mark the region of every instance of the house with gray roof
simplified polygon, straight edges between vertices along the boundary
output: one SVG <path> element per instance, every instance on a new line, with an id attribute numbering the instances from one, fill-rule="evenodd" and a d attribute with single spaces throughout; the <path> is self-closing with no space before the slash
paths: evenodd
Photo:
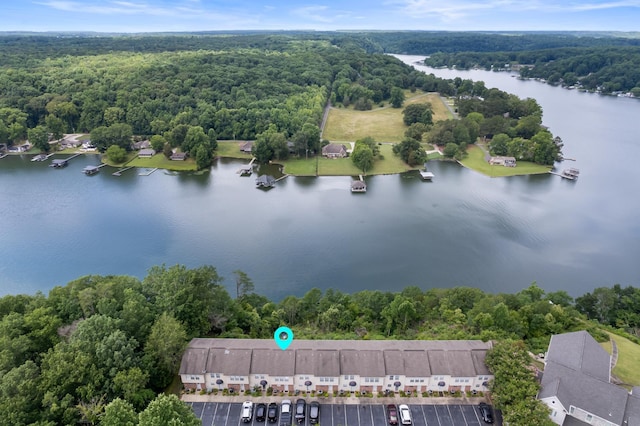
<path id="1" fill-rule="evenodd" d="M 640 399 L 637 394 L 631 394 L 625 389 L 610 382 L 611 374 L 611 357 L 593 338 L 589 333 L 584 330 L 552 336 L 545 359 L 545 366 L 541 382 L 541 389 L 537 397 L 549 407 L 551 420 L 558 425 L 582 425 L 587 424 L 609 426 L 640 426 Z"/>
<path id="2" fill-rule="evenodd" d="M 331 144 L 325 145 L 322 149 L 322 156 L 329 158 L 343 158 L 347 156 L 347 149 L 345 145 L 341 144 L 329 143 Z"/>
<path id="3" fill-rule="evenodd" d="M 394 340 L 374 341 L 346 340 L 294 340 L 286 351 L 279 349 L 271 339 L 213 339 L 197 338 L 190 342 L 184 354 L 179 372 L 185 389 L 231 389 L 241 391 L 261 387 L 284 393 L 318 391 L 332 392 L 339 391 L 349 392 L 412 391 L 488 391 L 488 381 L 492 378 L 483 362 L 491 346 L 491 342 L 473 341 L 431 341 L 425 340 L 403 341 Z"/>

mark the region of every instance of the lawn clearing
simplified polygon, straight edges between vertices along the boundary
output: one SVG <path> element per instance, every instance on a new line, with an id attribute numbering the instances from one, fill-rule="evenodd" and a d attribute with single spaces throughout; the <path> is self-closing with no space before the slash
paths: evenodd
<path id="1" fill-rule="evenodd" d="M 377 107 L 369 111 L 357 111 L 351 108 L 332 108 L 329 113 L 322 138 L 334 141 L 355 141 L 369 135 L 379 142 L 400 142 L 404 137 L 404 133 L 407 128 L 403 123 L 402 108 L 393 108 L 388 104 L 382 107 Z M 433 120 L 438 121 L 451 118 L 451 114 L 437 93 L 427 93 L 420 91 L 413 93 L 405 90 L 405 106 L 414 103 L 421 103 L 430 102 L 433 109 Z"/>
<path id="2" fill-rule="evenodd" d="M 506 167 L 499 165 L 490 165 L 485 159 L 485 154 L 483 150 L 476 146 L 472 145 L 467 148 L 468 157 L 460 162 L 465 167 L 492 177 L 496 177 L 522 175 L 548 173 L 551 169 L 551 167 L 524 161 L 517 161 L 517 167 Z"/>
<path id="3" fill-rule="evenodd" d="M 218 146 L 215 155 L 221 157 L 248 159 L 254 157 L 250 154 L 244 153 L 240 151 L 240 146 L 247 141 L 218 141 Z"/>
<path id="4" fill-rule="evenodd" d="M 150 158 L 135 158 L 126 164 L 126 166 L 130 166 L 142 168 L 155 168 L 179 171 L 193 171 L 197 170 L 196 162 L 192 159 L 188 159 L 183 161 L 173 161 L 168 159 L 162 154 L 157 154 Z"/>
<path id="5" fill-rule="evenodd" d="M 617 377 L 626 385 L 635 386 L 640 385 L 640 369 L 638 369 L 638 365 L 640 365 L 640 346 L 623 337 L 604 331 L 609 335 L 611 339 L 615 340 L 618 350 L 618 358 L 617 363 L 612 372 Z M 611 343 L 607 342 L 601 345 L 610 352 L 611 354 Z"/>

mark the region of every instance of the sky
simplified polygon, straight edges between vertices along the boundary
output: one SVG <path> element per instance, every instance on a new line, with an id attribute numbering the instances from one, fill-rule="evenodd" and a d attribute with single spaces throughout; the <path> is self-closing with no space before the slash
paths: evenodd
<path id="1" fill-rule="evenodd" d="M 151 32 L 249 30 L 417 30 L 484 31 L 556 31 L 560 30 L 595 31 L 640 31 L 640 0 L 308 0 L 68 0 L 2 0 L 0 7 L 0 31 L 83 31 L 139 33 Z"/>

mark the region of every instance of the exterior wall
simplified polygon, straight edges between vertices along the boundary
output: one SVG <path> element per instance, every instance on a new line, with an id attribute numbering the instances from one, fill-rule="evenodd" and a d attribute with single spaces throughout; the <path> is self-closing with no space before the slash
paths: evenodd
<path id="1" fill-rule="evenodd" d="M 484 392 L 489 390 L 488 387 L 483 385 L 483 383 L 488 382 L 493 379 L 493 375 L 484 375 L 482 376 L 478 376 L 474 378 L 471 382 L 471 390 L 475 390 L 477 391 Z"/>
<path id="2" fill-rule="evenodd" d="M 567 413 L 564 407 L 557 398 L 553 397 L 549 398 L 544 398 L 540 400 L 551 410 L 550 418 L 555 424 L 561 425 L 564 423 Z"/>
<path id="3" fill-rule="evenodd" d="M 271 379 L 269 375 L 263 374 L 253 374 L 249 376 L 249 388 L 252 389 L 255 387 L 263 388 L 261 387 L 263 386 L 259 383 L 263 380 L 264 380 L 268 383 L 266 384 L 265 389 L 271 386 L 272 379 Z"/>
<path id="4" fill-rule="evenodd" d="M 345 391 L 360 391 L 361 380 L 359 375 L 341 375 L 339 382 L 339 389 Z M 356 383 L 356 386 L 351 386 L 348 384 L 352 381 Z"/>
<path id="5" fill-rule="evenodd" d="M 586 423 L 597 426 L 619 426 L 614 423 L 608 421 L 590 413 L 582 409 L 570 405 L 569 411 L 569 415 L 570 415 Z"/>
<path id="6" fill-rule="evenodd" d="M 452 381 L 451 377 L 447 375 L 433 375 L 430 379 L 427 389 L 435 392 L 437 391 L 441 391 L 443 392 L 448 391 Z M 439 382 L 444 382 L 444 386 L 439 386 Z"/>
<path id="7" fill-rule="evenodd" d="M 179 376 L 181 376 L 181 380 L 185 389 L 199 390 L 206 388 L 205 379 L 203 375 L 197 375 L 183 374 Z"/>
<path id="8" fill-rule="evenodd" d="M 295 390 L 303 391 L 303 392 L 316 390 L 319 382 L 319 378 L 317 378 L 313 375 L 309 374 L 304 374 L 300 375 L 294 375 L 294 381 L 295 385 L 294 386 Z M 304 382 L 309 381 L 312 383 L 310 386 L 306 386 Z"/>
<path id="9" fill-rule="evenodd" d="M 396 391 L 396 388 L 394 385 L 395 382 L 400 382 L 400 386 L 397 388 L 399 392 L 399 390 L 403 390 L 408 381 L 406 376 L 402 375 L 389 375 L 385 377 L 382 387 L 382 390 Z"/>

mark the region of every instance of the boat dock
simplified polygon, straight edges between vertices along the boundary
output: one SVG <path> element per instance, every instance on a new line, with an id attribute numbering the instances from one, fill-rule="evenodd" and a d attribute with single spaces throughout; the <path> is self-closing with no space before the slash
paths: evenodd
<path id="1" fill-rule="evenodd" d="M 57 168 L 62 168 L 67 166 L 69 161 L 83 154 L 77 153 L 65 159 L 54 159 L 50 165 L 50 167 Z"/>
<path id="2" fill-rule="evenodd" d="M 0 159 L 7 157 L 9 155 L 6 153 L 0 153 Z"/>
<path id="3" fill-rule="evenodd" d="M 257 158 L 253 157 L 249 164 L 240 168 L 236 173 L 241 175 L 242 176 L 249 176 L 252 174 L 253 170 L 253 164 L 256 159 Z"/>
<path id="4" fill-rule="evenodd" d="M 566 179 L 574 181 L 575 179 L 576 181 L 579 176 L 579 170 L 575 168 L 570 168 L 564 170 L 560 173 L 549 171 L 550 174 L 556 175 Z"/>
<path id="5" fill-rule="evenodd" d="M 352 181 L 351 186 L 351 192 L 354 193 L 366 193 L 367 187 L 366 183 L 362 175 L 359 175 L 359 180 L 356 180 Z"/>
<path id="6" fill-rule="evenodd" d="M 424 166 L 424 170 L 420 170 L 419 172 L 422 179 L 422 180 L 427 181 L 432 181 L 433 177 L 434 179 L 434 174 L 431 172 L 427 171 L 427 165 L 425 162 Z"/>
<path id="7" fill-rule="evenodd" d="M 157 170 L 158 170 L 158 168 L 154 168 L 150 170 L 145 173 L 139 173 L 139 176 L 148 176 L 150 175 Z"/>
<path id="8" fill-rule="evenodd" d="M 37 161 L 44 161 L 54 155 L 53 153 L 49 154 L 38 154 L 33 157 L 30 161 L 34 162 Z"/>
<path id="9" fill-rule="evenodd" d="M 106 166 L 106 164 L 102 164 L 97 166 L 93 165 L 88 165 L 81 171 L 87 175 L 92 175 L 97 174 L 102 167 Z"/>
<path id="10" fill-rule="evenodd" d="M 112 173 L 113 176 L 121 176 L 123 172 L 124 172 L 135 167 L 131 166 L 115 171 L 117 172 Z"/>

